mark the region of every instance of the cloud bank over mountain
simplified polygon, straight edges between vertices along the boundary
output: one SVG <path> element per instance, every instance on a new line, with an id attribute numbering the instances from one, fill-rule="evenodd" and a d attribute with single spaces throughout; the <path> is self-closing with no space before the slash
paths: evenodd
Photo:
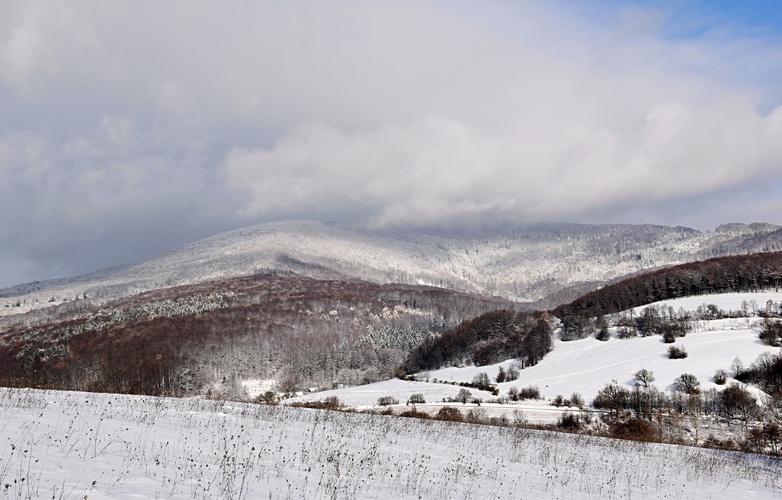
<path id="1" fill-rule="evenodd" d="M 782 10 L 775 2 L 758 2 L 744 11 L 721 10 L 706 2 L 688 3 L 687 8 L 661 1 L 643 9 L 634 2 L 351 2 L 229 2 L 221 4 L 173 2 L 150 9 L 133 2 L 83 2 L 61 4 L 17 2 L 0 5 L 0 209 L 0 285 L 75 273 L 134 260 L 221 231 L 263 221 L 298 218 L 354 222 L 379 227 L 502 221 L 647 222 L 710 228 L 727 221 L 778 221 L 782 202 L 782 37 L 776 26 Z"/>

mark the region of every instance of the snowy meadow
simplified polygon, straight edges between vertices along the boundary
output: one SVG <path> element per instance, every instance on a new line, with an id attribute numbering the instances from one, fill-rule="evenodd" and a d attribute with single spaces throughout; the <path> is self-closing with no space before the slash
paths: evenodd
<path id="1" fill-rule="evenodd" d="M 372 414 L 337 412 L 198 399 L 180 399 L 0 388 L 0 499 L 42 498 L 69 499 L 136 498 L 530 498 L 782 498 L 782 462 L 768 457 L 707 449 L 635 442 L 536 430 L 411 419 Z"/>

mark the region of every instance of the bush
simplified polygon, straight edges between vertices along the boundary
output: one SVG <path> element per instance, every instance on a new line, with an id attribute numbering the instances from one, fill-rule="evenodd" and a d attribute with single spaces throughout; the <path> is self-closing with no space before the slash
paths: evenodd
<path id="1" fill-rule="evenodd" d="M 500 366 L 496 377 L 496 381 L 498 384 L 501 383 L 505 382 L 505 381 L 507 377 L 507 373 L 505 369 L 501 366 Z"/>
<path id="2" fill-rule="evenodd" d="M 417 394 L 412 394 L 409 398 L 407 402 L 409 404 L 423 404 L 426 402 L 423 394 L 419 393 L 415 393 Z"/>
<path id="3" fill-rule="evenodd" d="M 275 405 L 278 403 L 276 394 L 272 391 L 267 391 L 259 395 L 255 398 L 255 402 L 260 404 Z"/>
<path id="4" fill-rule="evenodd" d="M 583 409 L 585 406 L 585 402 L 581 394 L 577 392 L 574 392 L 571 396 L 569 402 L 570 402 L 569 406 L 572 406 L 577 407 Z"/>
<path id="5" fill-rule="evenodd" d="M 562 395 L 558 395 L 553 399 L 551 404 L 556 407 L 560 407 L 564 405 L 564 400 Z"/>
<path id="6" fill-rule="evenodd" d="M 434 418 L 440 420 L 460 422 L 464 420 L 460 411 L 453 407 L 445 406 L 440 409 L 437 413 Z"/>
<path id="7" fill-rule="evenodd" d="M 653 423 L 643 419 L 634 417 L 623 421 L 616 422 L 611 425 L 609 432 L 612 437 L 640 441 L 658 441 L 660 436 L 659 429 Z"/>
<path id="8" fill-rule="evenodd" d="M 571 432 L 576 432 L 581 428 L 581 423 L 580 418 L 576 415 L 572 414 L 566 411 L 557 422 L 557 427 L 564 430 Z"/>
<path id="9" fill-rule="evenodd" d="M 722 369 L 717 369 L 714 374 L 713 379 L 714 383 L 718 385 L 722 385 L 726 384 L 728 376 L 728 374 L 726 370 Z"/>
<path id="10" fill-rule="evenodd" d="M 413 409 L 405 410 L 398 415 L 401 417 L 416 418 L 423 419 L 429 419 L 432 417 L 428 413 L 419 411 L 414 408 Z"/>
<path id="11" fill-rule="evenodd" d="M 675 337 L 672 332 L 667 332 L 663 335 L 663 339 L 664 343 L 670 344 L 675 342 Z"/>
<path id="12" fill-rule="evenodd" d="M 688 354 L 684 347 L 671 346 L 668 350 L 669 358 L 672 359 L 683 359 L 688 357 Z"/>
<path id="13" fill-rule="evenodd" d="M 384 397 L 380 397 L 377 401 L 378 406 L 386 406 L 395 405 L 399 403 L 398 399 L 395 398 L 391 396 L 382 396 Z"/>
<path id="14" fill-rule="evenodd" d="M 542 399 L 541 394 L 537 386 L 529 386 L 518 391 L 518 399 L 524 400 L 525 399 Z"/>

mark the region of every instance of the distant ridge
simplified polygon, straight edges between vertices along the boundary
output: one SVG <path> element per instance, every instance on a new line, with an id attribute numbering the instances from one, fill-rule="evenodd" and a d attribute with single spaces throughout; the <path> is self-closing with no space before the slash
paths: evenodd
<path id="1" fill-rule="evenodd" d="M 0 290 L 0 314 L 6 315 L 77 299 L 109 299 L 146 291 L 234 276 L 282 273 L 322 279 L 362 280 L 375 283 L 395 283 L 434 286 L 487 296 L 496 296 L 517 301 L 540 301 L 546 307 L 566 302 L 603 283 L 644 270 L 726 255 L 782 250 L 782 227 L 770 224 L 723 224 L 714 231 L 701 232 L 690 228 L 649 225 L 599 225 L 555 223 L 528 225 L 507 225 L 479 229 L 461 228 L 433 231 L 423 230 L 374 230 L 341 224 L 299 220 L 269 223 L 227 232 L 189 244 L 153 258 L 76 277 L 24 284 Z"/>

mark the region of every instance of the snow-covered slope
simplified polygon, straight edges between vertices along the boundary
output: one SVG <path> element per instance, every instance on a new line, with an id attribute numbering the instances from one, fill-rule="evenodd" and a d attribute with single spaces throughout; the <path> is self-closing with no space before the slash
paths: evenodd
<path id="1" fill-rule="evenodd" d="M 213 401 L 11 389 L 0 389 L 0 498 L 117 499 L 156 498 L 214 499 L 292 498 L 397 499 L 550 498 L 609 499 L 628 498 L 703 498 L 722 499 L 782 497 L 782 473 L 780 461 L 754 455 L 680 446 L 622 441 L 581 435 L 358 414 Z"/>
<path id="2" fill-rule="evenodd" d="M 738 357 L 746 367 L 764 352 L 775 353 L 780 349 L 763 344 L 758 338 L 759 318 L 740 318 L 696 322 L 694 331 L 676 340 L 675 345 L 685 348 L 689 355 L 684 359 L 669 359 L 667 351 L 670 344 L 665 344 L 659 335 L 622 339 L 613 336 L 608 342 L 597 341 L 594 337 L 565 342 L 555 339 L 553 350 L 536 365 L 520 370 L 518 380 L 497 384 L 501 394 L 506 394 L 511 387 L 537 386 L 544 398 L 551 399 L 558 395 L 568 398 L 573 393 L 580 393 L 589 403 L 607 383 L 614 381 L 627 388 L 635 386 L 633 376 L 638 370 L 645 369 L 653 372 L 655 386 L 662 390 L 671 390 L 674 379 L 684 373 L 692 373 L 699 379 L 703 390 L 719 387 L 711 380 L 716 369 L 729 371 L 731 363 Z M 404 403 L 412 393 L 426 393 L 428 403 L 454 397 L 459 387 L 442 383 L 470 382 L 478 373 L 485 372 L 494 381 L 500 366 L 507 369 L 514 365 L 513 359 L 497 364 L 482 366 L 448 367 L 418 376 L 431 382 L 384 382 L 353 388 L 348 388 L 309 395 L 299 399 L 314 400 L 335 395 L 347 404 L 357 406 L 373 406 L 380 396 L 392 396 Z M 782 292 L 709 295 L 679 299 L 663 302 L 677 310 L 681 307 L 688 311 L 693 311 L 703 304 L 714 304 L 725 310 L 739 311 L 744 301 L 765 305 L 768 299 L 778 303 L 782 300 Z M 475 390 L 475 396 L 485 400 L 492 397 Z"/>
<path id="3" fill-rule="evenodd" d="M 78 298 L 110 298 L 153 289 L 261 272 L 290 272 L 318 278 L 360 279 L 378 283 L 396 283 L 430 285 L 524 301 L 536 300 L 575 285 L 600 282 L 651 268 L 714 256 L 782 248 L 782 228 L 766 224 L 722 226 L 713 232 L 656 226 L 555 224 L 510 227 L 479 231 L 452 231 L 435 233 L 420 231 L 377 231 L 311 221 L 288 221 L 260 225 L 225 233 L 190 244 L 155 258 L 74 278 L 35 283 L 0 290 L 0 314 L 10 314 Z"/>

